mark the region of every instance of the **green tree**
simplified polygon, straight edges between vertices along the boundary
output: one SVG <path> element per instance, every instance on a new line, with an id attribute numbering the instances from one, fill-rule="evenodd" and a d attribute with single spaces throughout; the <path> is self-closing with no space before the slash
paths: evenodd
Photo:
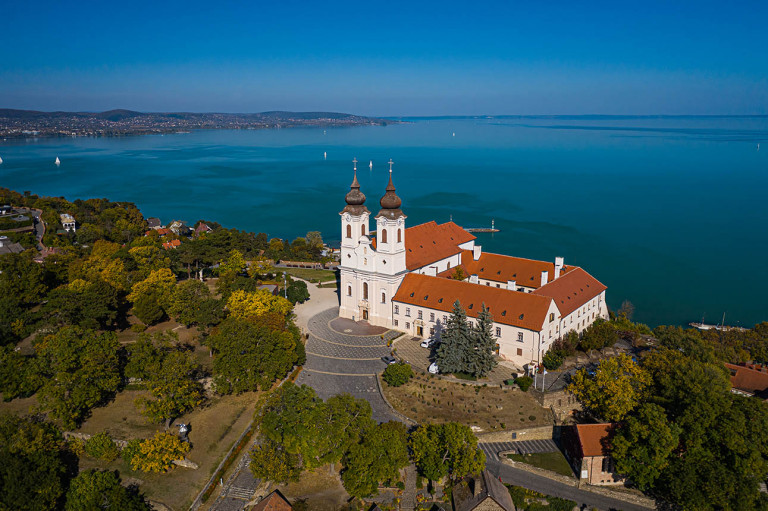
<path id="1" fill-rule="evenodd" d="M 349 450 L 351 446 L 357 444 L 364 432 L 375 426 L 375 422 L 372 418 L 372 411 L 369 403 L 362 399 L 357 399 L 345 393 L 331 397 L 323 403 L 319 404 L 315 410 L 315 422 L 317 429 L 317 440 L 302 451 L 305 467 L 309 469 L 315 468 L 325 464 L 339 462 L 344 454 Z"/>
<path id="2" fill-rule="evenodd" d="M 389 385 L 394 387 L 398 387 L 408 382 L 413 376 L 413 372 L 410 365 L 402 362 L 396 362 L 398 363 L 388 365 L 385 369 L 382 375 L 382 379 Z"/>
<path id="3" fill-rule="evenodd" d="M 606 359 L 600 362 L 594 376 L 590 376 L 586 369 L 581 369 L 573 376 L 572 381 L 567 388 L 584 406 L 598 417 L 611 421 L 620 421 L 639 404 L 651 382 L 651 378 L 647 371 L 638 366 L 628 355 L 622 354 L 617 357 Z"/>
<path id="4" fill-rule="evenodd" d="M 176 460 L 184 459 L 190 448 L 189 443 L 183 442 L 176 435 L 166 432 L 159 432 L 152 438 L 141 441 L 136 448 L 132 449 L 134 455 L 131 461 L 131 465 L 134 470 L 159 473 L 166 472 L 173 466 L 172 462 Z"/>
<path id="5" fill-rule="evenodd" d="M 466 372 L 468 368 L 468 353 L 473 350 L 474 346 L 472 340 L 471 330 L 467 320 L 465 312 L 458 300 L 454 304 L 453 312 L 449 318 L 441 337 L 441 342 L 436 353 L 436 362 L 439 368 L 440 372 L 445 373 Z"/>
<path id="6" fill-rule="evenodd" d="M 138 318 L 147 324 L 153 324 L 163 318 L 170 308 L 173 293 L 176 283 L 176 279 L 170 269 L 164 268 L 151 272 L 147 278 L 133 285 L 131 292 L 127 298 L 133 305 L 134 312 Z"/>
<path id="7" fill-rule="evenodd" d="M 477 446 L 477 439 L 468 426 L 456 423 L 448 423 L 439 425 L 428 424 L 419 426 L 410 436 L 409 443 L 414 461 L 420 473 L 431 480 L 439 480 L 447 476 L 454 482 L 469 475 L 478 474 L 482 471 L 485 465 L 485 455 Z"/>
<path id="8" fill-rule="evenodd" d="M 112 461 L 118 457 L 120 453 L 119 449 L 107 432 L 101 432 L 93 436 L 85 441 L 84 450 L 87 455 L 91 457 L 108 461 Z"/>
<path id="9" fill-rule="evenodd" d="M 120 484 L 120 478 L 117 472 L 92 470 L 80 472 L 72 481 L 66 495 L 65 511 L 98 511 L 109 509 L 131 511 L 149 511 L 151 508 L 144 498 Z"/>
<path id="10" fill-rule="evenodd" d="M 120 346 L 114 333 L 100 333 L 75 327 L 66 327 L 47 337 L 35 347 L 37 355 L 37 371 L 43 383 L 38 393 L 38 400 L 42 409 L 50 410 L 52 416 L 60 420 L 66 428 L 73 428 L 85 418 L 91 408 L 104 401 L 115 393 L 121 382 L 119 352 Z"/>
<path id="11" fill-rule="evenodd" d="M 581 350 L 586 352 L 592 350 L 600 349 L 611 346 L 619 339 L 617 331 L 611 323 L 606 321 L 601 318 L 598 318 L 583 332 L 579 346 Z"/>
<path id="12" fill-rule="evenodd" d="M 204 401 L 203 386 L 197 379 L 201 367 L 195 362 L 191 353 L 177 350 L 172 350 L 164 356 L 159 372 L 147 376 L 146 385 L 153 399 L 138 398 L 135 403 L 143 408 L 143 414 L 157 421 L 165 421 L 165 429 L 169 427 L 172 420 L 182 414 L 193 409 Z"/>
<path id="13" fill-rule="evenodd" d="M 43 315 L 49 324 L 57 326 L 76 325 L 91 329 L 106 329 L 114 326 L 118 315 L 118 310 L 123 302 L 118 291 L 106 282 L 98 278 L 94 281 L 90 282 L 79 279 L 75 280 L 68 286 L 63 286 L 53 290 L 48 294 L 47 301 L 41 309 Z"/>
<path id="14" fill-rule="evenodd" d="M 8 254 L 0 256 L 0 345 L 16 343 L 26 334 L 22 328 L 31 307 L 35 306 L 42 298 L 46 290 L 43 270 L 39 264 L 34 262 L 28 253 Z"/>
<path id="15" fill-rule="evenodd" d="M 214 354 L 213 367 L 214 382 L 217 392 L 225 394 L 268 389 L 276 381 L 285 377 L 297 363 L 303 363 L 303 352 L 298 329 L 292 324 L 283 329 L 276 329 L 254 318 L 242 319 L 231 317 L 221 323 L 207 341 Z"/>
<path id="16" fill-rule="evenodd" d="M 8 414 L 0 414 L 0 489 L 0 509 L 32 511 L 56 509 L 61 497 L 64 493 L 66 468 L 61 449 L 63 442 L 60 432 L 50 424 Z"/>
<path id="17" fill-rule="evenodd" d="M 23 355 L 12 346 L 0 346 L 0 392 L 2 392 L 4 401 L 9 401 L 18 397 L 27 397 L 32 395 L 38 390 L 40 383 L 36 370 L 36 366 L 33 357 Z"/>
<path id="18" fill-rule="evenodd" d="M 291 279 L 287 288 L 287 297 L 288 301 L 295 305 L 297 303 L 302 303 L 310 298 L 310 295 L 305 281 Z"/>
<path id="19" fill-rule="evenodd" d="M 250 467 L 251 471 L 256 478 L 271 481 L 278 483 L 287 483 L 291 481 L 298 481 L 301 473 L 301 468 L 298 455 L 293 453 L 289 453 L 284 446 L 268 438 L 263 438 L 260 443 L 255 445 L 248 454 L 251 460 Z"/>
<path id="20" fill-rule="evenodd" d="M 400 469 L 406 467 L 409 463 L 407 432 L 405 425 L 397 422 L 387 422 L 368 429 L 363 436 L 360 442 L 352 445 L 344 458 L 344 469 L 341 476 L 345 488 L 350 495 L 357 498 L 368 497 L 377 493 L 377 488 L 381 482 L 398 479 Z"/>
<path id="21" fill-rule="evenodd" d="M 471 374 L 477 377 L 483 377 L 496 367 L 498 363 L 494 355 L 497 343 L 497 339 L 494 337 L 493 328 L 493 320 L 492 316 L 483 302 L 481 312 L 478 314 L 477 325 L 471 328 L 471 336 L 473 347 L 467 354 L 467 364 L 466 371 Z"/>
<path id="22" fill-rule="evenodd" d="M 212 321 L 216 321 L 215 315 L 210 314 L 211 310 L 216 308 L 218 301 L 212 298 L 209 288 L 205 283 L 193 279 L 180 282 L 175 286 L 172 295 L 170 305 L 168 312 L 177 321 L 188 326 L 195 324 L 202 326 L 208 326 Z"/>
<path id="23" fill-rule="evenodd" d="M 680 429 L 674 424 L 670 424 L 662 407 L 651 403 L 647 403 L 640 406 L 615 433 L 611 441 L 612 446 L 611 454 L 616 463 L 617 472 L 628 476 L 641 490 L 647 490 L 653 487 L 655 482 L 669 464 L 669 459 L 679 443 Z"/>

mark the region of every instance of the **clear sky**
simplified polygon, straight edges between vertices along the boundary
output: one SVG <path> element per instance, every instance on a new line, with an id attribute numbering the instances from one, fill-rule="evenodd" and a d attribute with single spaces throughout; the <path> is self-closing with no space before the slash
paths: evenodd
<path id="1" fill-rule="evenodd" d="M 48 110 L 100 110 L 124 108 L 146 111 L 201 111 L 254 112 L 277 109 L 339 111 L 371 115 L 577 114 L 768 114 L 768 1 L 620 1 L 443 2 L 362 0 L 354 2 L 272 0 L 268 1 L 23 1 L 4 0 L 0 9 L 0 107 Z"/>

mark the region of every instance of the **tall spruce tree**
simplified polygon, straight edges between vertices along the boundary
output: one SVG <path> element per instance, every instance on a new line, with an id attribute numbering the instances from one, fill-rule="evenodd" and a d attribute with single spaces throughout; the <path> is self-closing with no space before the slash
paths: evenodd
<path id="1" fill-rule="evenodd" d="M 473 344 L 471 328 L 467 321 L 466 313 L 458 300 L 454 304 L 454 308 L 441 337 L 441 342 L 436 353 L 436 362 L 441 373 L 445 373 L 468 372 L 468 356 L 473 348 Z"/>
<path id="2" fill-rule="evenodd" d="M 494 354 L 496 344 L 496 340 L 493 334 L 493 317 L 483 302 L 481 311 L 478 316 L 477 325 L 471 328 L 471 333 L 473 348 L 468 353 L 467 362 L 467 371 L 477 377 L 482 377 L 489 373 L 497 364 Z"/>

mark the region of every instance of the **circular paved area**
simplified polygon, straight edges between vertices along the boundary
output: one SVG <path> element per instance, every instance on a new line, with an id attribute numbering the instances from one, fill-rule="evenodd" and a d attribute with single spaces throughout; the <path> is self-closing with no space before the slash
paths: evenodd
<path id="1" fill-rule="evenodd" d="M 307 361 L 296 383 L 310 385 L 322 399 L 346 392 L 357 398 L 365 399 L 371 404 L 374 419 L 380 422 L 399 420 L 382 398 L 377 388 L 376 375 L 384 370 L 386 365 L 380 358 L 392 352 L 386 345 L 387 341 L 397 336 L 398 332 L 338 318 L 338 308 L 331 308 L 316 315 L 308 321 L 309 338 L 306 345 Z"/>

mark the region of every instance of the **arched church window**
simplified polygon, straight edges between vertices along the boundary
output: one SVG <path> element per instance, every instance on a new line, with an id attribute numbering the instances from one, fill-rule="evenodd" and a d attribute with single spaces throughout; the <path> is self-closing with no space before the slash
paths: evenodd
<path id="1" fill-rule="evenodd" d="M 352 290 L 351 286 L 348 286 L 348 291 L 347 296 L 352 296 Z"/>
<path id="2" fill-rule="evenodd" d="M 382 292 L 381 295 L 381 303 L 386 303 L 386 297 L 385 292 Z"/>
<path id="3" fill-rule="evenodd" d="M 382 231 L 382 240 L 381 238 L 382 243 L 387 243 L 387 231 L 388 230 L 384 229 Z"/>
<path id="4" fill-rule="evenodd" d="M 363 283 L 363 299 L 366 300 L 368 299 L 368 285 L 367 283 Z"/>
<path id="5" fill-rule="evenodd" d="M 402 242 L 402 234 L 401 229 L 398 229 L 397 234 L 397 241 L 398 243 Z"/>
<path id="6" fill-rule="evenodd" d="M 346 227 L 346 236 L 347 238 L 351 238 L 352 236 L 352 230 L 351 225 L 348 224 Z"/>
<path id="7" fill-rule="evenodd" d="M 362 226 L 361 224 L 361 235 L 366 235 L 366 231 L 364 223 Z"/>

